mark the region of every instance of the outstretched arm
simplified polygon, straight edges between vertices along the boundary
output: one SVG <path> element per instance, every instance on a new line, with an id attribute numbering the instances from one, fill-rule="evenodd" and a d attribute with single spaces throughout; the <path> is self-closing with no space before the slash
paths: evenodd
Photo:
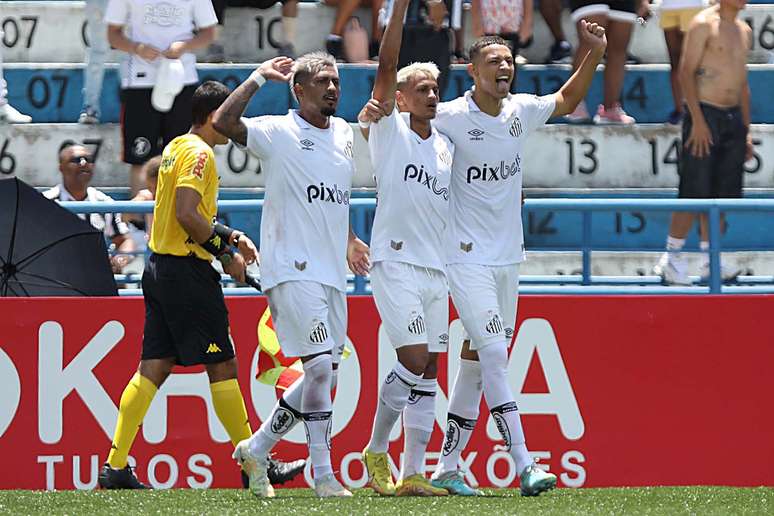
<path id="1" fill-rule="evenodd" d="M 217 131 L 243 146 L 247 144 L 247 128 L 242 120 L 242 116 L 249 102 L 258 90 L 261 84 L 267 80 L 274 80 L 280 82 L 288 82 L 293 62 L 289 57 L 277 57 L 263 63 L 239 86 L 232 92 L 224 102 L 215 112 L 213 116 L 213 126 Z"/>
<path id="2" fill-rule="evenodd" d="M 392 13 L 382 38 L 379 55 L 379 62 L 372 96 L 380 103 L 385 113 L 389 115 L 393 111 L 395 94 L 397 87 L 397 68 L 402 38 L 403 21 L 407 10 L 409 0 L 396 0 L 393 6 Z"/>
<path id="3" fill-rule="evenodd" d="M 586 95 L 591 84 L 597 66 L 604 54 L 607 44 L 605 29 L 595 23 L 591 23 L 581 20 L 581 29 L 578 36 L 590 50 L 583 59 L 579 67 L 555 95 L 556 102 L 552 117 L 562 116 L 573 112 L 579 103 Z"/>

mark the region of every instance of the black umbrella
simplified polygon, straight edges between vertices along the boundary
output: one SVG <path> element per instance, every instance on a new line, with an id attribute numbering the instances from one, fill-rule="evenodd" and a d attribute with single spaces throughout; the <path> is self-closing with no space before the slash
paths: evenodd
<path id="1" fill-rule="evenodd" d="M 117 290 L 110 265 L 103 234 L 88 223 L 44 196 L 25 183 L 15 178 L 0 180 L 0 296 L 117 296 Z"/>

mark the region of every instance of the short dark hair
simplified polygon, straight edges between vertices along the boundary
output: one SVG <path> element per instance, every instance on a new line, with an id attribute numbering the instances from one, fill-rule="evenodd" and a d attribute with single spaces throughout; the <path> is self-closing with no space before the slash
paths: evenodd
<path id="1" fill-rule="evenodd" d="M 207 121 L 208 116 L 219 107 L 224 102 L 231 92 L 230 88 L 219 82 L 210 80 L 203 83 L 195 90 L 192 99 L 192 121 L 193 125 L 204 125 Z"/>
<path id="2" fill-rule="evenodd" d="M 488 36 L 483 36 L 474 41 L 469 48 L 468 56 L 471 62 L 475 61 L 479 56 L 482 50 L 487 47 L 493 45 L 501 45 L 509 47 L 507 42 L 502 37 L 494 35 L 486 35 Z"/>

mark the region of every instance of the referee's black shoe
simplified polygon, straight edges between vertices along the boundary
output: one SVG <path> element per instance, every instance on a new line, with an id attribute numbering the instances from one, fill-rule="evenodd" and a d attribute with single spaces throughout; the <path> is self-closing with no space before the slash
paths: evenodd
<path id="1" fill-rule="evenodd" d="M 135 475 L 132 468 L 128 465 L 121 469 L 114 469 L 106 462 L 100 471 L 98 478 L 98 484 L 103 489 L 150 489 L 150 487 L 140 482 Z"/>
<path id="2" fill-rule="evenodd" d="M 282 484 L 293 479 L 302 472 L 306 464 L 306 459 L 300 459 L 289 462 L 278 461 L 270 457 L 268 459 L 267 475 L 268 479 L 271 484 Z M 241 476 L 243 487 L 248 489 L 249 485 L 249 478 L 242 470 Z"/>

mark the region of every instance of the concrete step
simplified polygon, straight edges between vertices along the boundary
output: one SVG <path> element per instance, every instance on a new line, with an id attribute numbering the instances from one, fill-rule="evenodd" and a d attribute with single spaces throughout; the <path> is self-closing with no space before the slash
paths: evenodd
<path id="1" fill-rule="evenodd" d="M 528 142 L 524 154 L 524 184 L 526 188 L 545 188 L 563 191 L 578 189 L 676 188 L 678 183 L 677 168 L 677 153 L 680 148 L 679 131 L 677 127 L 652 124 L 623 127 L 552 124 L 538 130 Z M 128 167 L 121 162 L 120 128 L 116 123 L 91 126 L 75 124 L 31 124 L 26 125 L 0 125 L 0 175 L 15 175 L 34 186 L 50 186 L 58 182 L 57 152 L 62 141 L 69 139 L 87 142 L 98 152 L 94 186 L 120 187 L 128 185 Z M 256 188 L 265 185 L 258 160 L 230 144 L 215 149 L 222 186 L 228 188 Z M 774 125 L 752 125 L 756 157 L 748 163 L 745 185 L 750 188 L 774 188 Z M 354 183 L 357 188 L 373 187 L 373 174 L 365 142 L 354 124 L 356 172 Z"/>
<path id="2" fill-rule="evenodd" d="M 82 105 L 83 65 L 31 64 L 8 64 L 5 69 L 10 102 L 19 110 L 32 116 L 34 122 L 76 122 Z M 664 123 L 673 108 L 668 65 L 629 65 L 627 69 L 621 96 L 625 109 L 640 123 Z M 353 123 L 359 111 L 370 96 L 376 65 L 341 65 L 340 70 L 342 91 L 338 114 Z M 516 80 L 516 91 L 543 95 L 556 91 L 570 75 L 569 65 L 527 65 L 519 69 Z M 754 123 L 774 123 L 774 103 L 770 102 L 774 73 L 774 65 L 749 65 L 749 79 L 752 96 L 751 114 Z M 292 103 L 287 85 L 269 82 L 256 96 L 246 110 L 249 116 L 284 113 Z M 255 65 L 206 65 L 199 65 L 200 80 L 216 79 L 233 88 L 245 80 L 254 69 Z M 118 122 L 120 109 L 118 75 L 114 65 L 107 68 L 102 96 L 102 121 L 107 122 Z M 444 94 L 446 100 L 457 97 L 470 87 L 472 82 L 464 66 L 455 66 L 450 73 L 449 84 Z M 602 99 L 603 85 L 603 67 L 599 68 L 595 76 L 587 98 L 589 109 L 593 112 Z"/>
<path id="3" fill-rule="evenodd" d="M 3 38 L 4 52 L 3 57 L 6 62 L 83 62 L 85 44 L 84 28 L 84 2 L 56 1 L 4 1 L 0 23 L 7 35 Z M 227 8 L 222 39 L 229 60 L 236 62 L 256 62 L 275 56 L 282 37 L 280 22 L 280 6 L 267 9 Z M 298 51 L 305 52 L 321 48 L 325 37 L 333 24 L 335 9 L 316 3 L 304 2 L 299 5 L 298 38 Z M 748 6 L 741 15 L 753 28 L 753 46 L 749 62 L 764 63 L 770 60 L 769 51 L 774 48 L 774 6 L 770 4 Z M 644 27 L 635 26 L 629 50 L 647 63 L 669 63 L 663 35 L 658 22 L 658 7 L 654 16 Z M 542 17 L 535 13 L 534 44 L 523 53 L 532 63 L 542 63 L 546 59 L 553 39 Z M 570 18 L 569 10 L 564 9 L 562 19 L 564 32 L 575 47 L 577 39 L 575 27 Z M 466 46 L 472 41 L 470 13 L 465 12 Z M 360 9 L 357 13 L 364 26 L 370 27 L 370 10 Z"/>

